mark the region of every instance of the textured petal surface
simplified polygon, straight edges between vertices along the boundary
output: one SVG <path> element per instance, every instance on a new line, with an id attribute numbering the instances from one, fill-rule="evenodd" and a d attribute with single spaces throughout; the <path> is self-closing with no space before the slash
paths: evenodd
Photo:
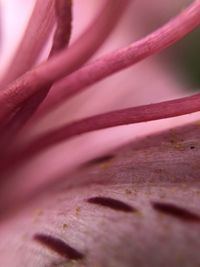
<path id="1" fill-rule="evenodd" d="M 199 170 L 200 163 L 199 158 L 200 149 L 199 138 L 200 131 L 199 122 L 189 125 L 144 138 L 106 156 L 92 161 L 73 174 L 63 177 L 60 183 L 54 184 L 50 190 L 26 208 L 14 217 L 2 222 L 0 248 L 1 262 L 6 266 L 106 266 L 162 266 L 199 266 L 200 262 L 199 250 L 200 246 L 200 212 L 199 203 L 200 193 Z"/>

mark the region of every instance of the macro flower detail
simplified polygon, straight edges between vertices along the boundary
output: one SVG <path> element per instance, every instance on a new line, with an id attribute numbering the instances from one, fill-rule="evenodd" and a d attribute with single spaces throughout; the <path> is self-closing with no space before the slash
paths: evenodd
<path id="1" fill-rule="evenodd" d="M 158 0 L 150 0 L 148 3 L 128 0 L 107 0 L 98 2 L 91 0 L 36 0 L 24 3 L 18 0 L 22 7 L 26 4 L 30 9 L 30 17 L 14 52 L 2 70 L 0 86 L 0 135 L 1 158 L 0 163 L 1 182 L 0 213 L 1 221 L 0 262 L 5 266 L 11 267 L 26 266 L 103 266 L 107 267 L 128 266 L 199 266 L 200 262 L 199 250 L 200 246 L 199 171 L 199 130 L 200 95 L 185 93 L 186 84 L 179 81 L 169 64 L 164 64 L 156 55 L 178 42 L 200 26 L 200 1 L 196 0 L 184 5 L 178 4 L 178 12 L 150 33 L 146 34 L 145 26 L 149 23 L 144 14 L 158 18 L 163 5 L 175 5 L 175 3 L 162 3 Z M 13 0 L 1 2 L 2 15 L 9 4 Z M 5 36 L 3 14 L 2 16 L 2 47 Z"/>

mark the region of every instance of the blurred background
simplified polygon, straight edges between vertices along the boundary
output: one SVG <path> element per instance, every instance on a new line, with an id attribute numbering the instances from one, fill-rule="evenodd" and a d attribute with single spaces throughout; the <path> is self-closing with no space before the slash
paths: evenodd
<path id="1" fill-rule="evenodd" d="M 182 75 L 191 85 L 188 89 L 195 91 L 200 90 L 200 52 L 199 47 L 200 49 L 200 28 L 199 28 L 186 37 L 185 39 L 175 45 L 173 48 L 169 49 L 169 57 L 173 59 L 174 59 L 174 63 L 176 67 L 177 72 L 181 73 Z"/>

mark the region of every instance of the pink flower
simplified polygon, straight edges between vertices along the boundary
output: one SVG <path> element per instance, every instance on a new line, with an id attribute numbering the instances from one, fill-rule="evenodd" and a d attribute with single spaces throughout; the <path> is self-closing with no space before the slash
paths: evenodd
<path id="1" fill-rule="evenodd" d="M 175 17 L 152 33 L 144 37 L 140 36 L 144 29 L 145 22 L 141 16 L 141 8 L 135 11 L 134 24 L 130 27 L 134 37 L 130 38 L 130 29 L 126 28 L 132 18 L 132 13 L 138 4 L 128 0 L 105 1 L 104 5 L 98 14 L 93 15 L 95 10 L 100 9 L 100 4 L 89 0 L 89 5 L 83 5 L 81 0 L 74 3 L 65 0 L 49 1 L 37 0 L 22 40 L 2 77 L 0 97 L 1 157 L 0 166 L 1 180 L 1 226 L 0 259 L 4 266 L 157 266 L 164 264 L 168 266 L 198 266 L 200 262 L 199 251 L 199 233 L 200 211 L 198 207 L 199 189 L 199 140 L 199 125 L 195 121 L 199 116 L 199 95 L 185 96 L 182 89 L 184 85 L 178 82 L 168 66 L 163 66 L 157 59 L 145 60 L 146 58 L 162 51 L 184 37 L 200 24 L 200 1 L 196 0 Z M 159 3 L 152 9 L 153 1 L 149 1 L 145 13 L 154 16 L 159 8 Z M 118 74 L 118 72 L 144 60 L 134 68 Z M 89 25 L 81 27 L 84 20 L 83 13 L 87 17 Z M 117 152 L 115 149 L 125 144 L 129 145 Z M 112 33 L 110 38 L 105 45 L 106 38 Z M 139 39 L 128 45 L 134 38 Z M 172 127 L 181 125 L 181 129 Z M 115 27 L 120 20 L 120 26 Z M 97 51 L 104 44 L 103 49 Z"/>

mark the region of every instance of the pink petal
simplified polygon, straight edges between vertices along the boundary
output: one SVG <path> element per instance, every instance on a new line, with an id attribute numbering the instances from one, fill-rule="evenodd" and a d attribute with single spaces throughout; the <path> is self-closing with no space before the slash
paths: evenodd
<path id="1" fill-rule="evenodd" d="M 61 266 L 74 262 L 75 266 L 131 266 L 135 265 L 140 266 L 198 266 L 200 259 L 199 252 L 200 238 L 199 234 L 200 220 L 199 197 L 199 139 L 200 129 L 198 123 L 190 125 L 147 137 L 131 144 L 117 152 L 110 153 L 107 157 L 94 160 L 77 172 L 68 176 L 63 175 L 62 182 L 54 184 L 50 190 L 15 216 L 2 222 L 0 243 L 1 251 L 1 262 L 8 267 L 26 266 Z M 73 254 L 68 246 L 78 253 Z M 49 242 L 44 241 L 50 236 Z M 66 245 L 61 246 L 65 241 Z"/>

